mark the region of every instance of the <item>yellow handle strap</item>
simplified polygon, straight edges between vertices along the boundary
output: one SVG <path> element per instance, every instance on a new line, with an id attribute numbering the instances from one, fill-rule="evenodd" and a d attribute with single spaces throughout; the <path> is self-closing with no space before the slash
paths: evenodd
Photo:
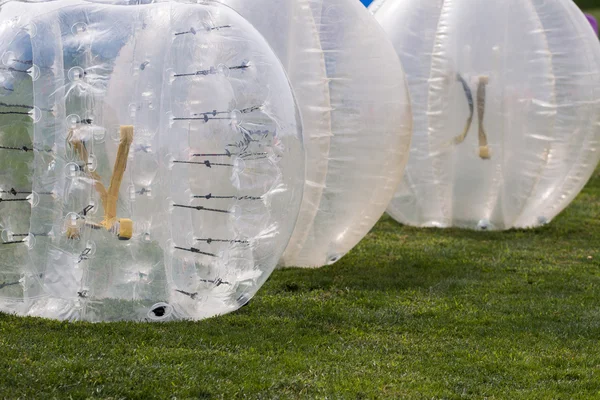
<path id="1" fill-rule="evenodd" d="M 77 153 L 79 157 L 85 164 L 84 166 L 85 172 L 89 174 L 95 181 L 94 185 L 96 189 L 100 196 L 102 204 L 104 209 L 106 209 L 107 191 L 101 180 L 100 175 L 94 171 L 90 171 L 88 166 L 89 160 L 89 154 L 83 142 L 78 138 L 74 138 L 74 131 L 70 130 L 67 140 L 69 141 Z"/>
<path id="2" fill-rule="evenodd" d="M 134 126 L 120 126 L 120 141 L 109 189 L 107 190 L 102 182 L 99 174 L 94 171 L 90 171 L 88 166 L 89 158 L 89 154 L 84 144 L 79 138 L 75 137 L 73 129 L 69 131 L 68 140 L 77 153 L 79 157 L 85 164 L 85 170 L 95 181 L 94 185 L 100 196 L 103 207 L 105 212 L 104 219 L 100 225 L 92 224 L 87 224 L 94 229 L 103 228 L 110 231 L 118 221 L 119 230 L 118 235 L 120 239 L 126 240 L 131 238 L 133 234 L 133 222 L 129 219 L 123 219 L 117 220 L 117 206 L 120 188 L 127 165 L 127 161 L 134 134 Z M 79 231 L 75 228 L 69 227 L 67 230 L 67 237 L 74 239 L 79 237 Z"/>
<path id="3" fill-rule="evenodd" d="M 477 94 L 477 107 L 479 123 L 478 135 L 479 145 L 479 157 L 482 159 L 487 159 L 491 158 L 491 153 L 488 145 L 486 133 L 484 127 L 484 121 L 486 97 L 486 86 L 490 79 L 486 76 L 480 76 L 478 81 Z M 456 145 L 461 144 L 465 139 L 471 127 L 474 115 L 474 104 L 472 92 L 466 80 L 459 74 L 457 74 L 457 80 L 462 84 L 469 107 L 469 115 L 462 133 L 453 139 L 453 143 Z"/>
<path id="4" fill-rule="evenodd" d="M 107 195 L 107 199 L 105 207 L 105 215 L 102 224 L 106 229 L 111 229 L 116 222 L 117 212 L 117 205 L 120 187 L 127 165 L 127 161 L 130 148 L 133 141 L 134 131 L 134 126 L 120 126 L 120 142 L 110 184 Z"/>
<path id="5" fill-rule="evenodd" d="M 477 103 L 479 126 L 479 157 L 482 159 L 491 159 L 491 153 L 488 145 L 486 133 L 484 129 L 484 119 L 486 96 L 486 86 L 489 81 L 488 77 L 484 76 L 480 76 L 479 79 L 477 93 Z"/>

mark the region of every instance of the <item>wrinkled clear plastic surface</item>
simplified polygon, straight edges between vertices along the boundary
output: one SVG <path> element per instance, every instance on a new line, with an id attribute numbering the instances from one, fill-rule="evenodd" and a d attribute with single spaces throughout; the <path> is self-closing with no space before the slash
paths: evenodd
<path id="1" fill-rule="evenodd" d="M 571 0 L 508 0 L 498 1 L 476 0 L 383 0 L 373 4 L 370 8 L 393 42 L 406 71 L 413 104 L 414 134 L 409 161 L 403 180 L 388 210 L 396 220 L 410 225 L 445 227 L 454 226 L 477 229 L 507 229 L 513 227 L 534 227 L 547 223 L 569 204 L 591 176 L 600 158 L 600 47 L 590 25 Z"/>
<path id="2" fill-rule="evenodd" d="M 294 88 L 303 117 L 307 160 L 307 175 L 304 199 L 296 228 L 281 263 L 286 266 L 315 267 L 334 263 L 355 246 L 370 230 L 385 210 L 400 180 L 408 155 L 411 133 L 410 101 L 403 71 L 389 40 L 373 18 L 357 0 L 293 0 L 269 1 L 226 0 L 225 2 L 250 21 L 267 39 L 283 63 Z"/>
<path id="3" fill-rule="evenodd" d="M 179 1 L 131 5 L 69 0 L 31 4 L 16 1 L 3 4 L 0 10 L 0 112 L 0 190 L 0 220 L 2 235 L 0 246 L 0 311 L 58 319 L 91 321 L 201 319 L 235 310 L 247 303 L 272 272 L 290 239 L 301 203 L 305 172 L 300 117 L 286 73 L 265 39 L 241 15 L 219 3 L 187 4 Z"/>

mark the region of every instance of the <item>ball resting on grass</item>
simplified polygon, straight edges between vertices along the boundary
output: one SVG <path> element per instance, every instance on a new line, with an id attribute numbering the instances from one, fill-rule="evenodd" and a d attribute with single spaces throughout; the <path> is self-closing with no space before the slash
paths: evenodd
<path id="1" fill-rule="evenodd" d="M 534 227 L 548 222 L 569 204 L 591 176 L 600 158 L 600 46 L 581 11 L 569 0 L 508 0 L 497 2 L 482 0 L 384 0 L 372 4 L 371 9 L 392 40 L 407 73 L 414 113 L 414 134 L 410 157 L 403 181 L 387 211 L 398 221 L 415 226 L 460 227 L 480 229 L 506 229 L 514 227 Z"/>
<path id="2" fill-rule="evenodd" d="M 246 304 L 268 277 L 284 251 L 295 224 L 304 186 L 304 156 L 299 115 L 285 72 L 264 38 L 245 20 L 225 5 L 166 2 L 143 5 L 96 4 L 85 1 L 59 1 L 43 3 L 8 2 L 0 10 L 1 97 L 0 148 L 1 179 L 0 306 L 1 311 L 58 319 L 96 321 L 198 319 L 232 311 Z"/>
<path id="3" fill-rule="evenodd" d="M 303 115 L 307 163 L 307 175 L 304 198 L 297 225 L 281 263 L 286 266 L 316 267 L 336 262 L 357 244 L 373 226 L 385 210 L 399 182 L 407 159 L 411 133 L 410 101 L 403 71 L 390 41 L 367 10 L 357 0 L 279 0 L 274 3 L 270 0 L 225 0 L 237 11 L 254 25 L 270 43 L 284 65 L 296 94 Z"/>

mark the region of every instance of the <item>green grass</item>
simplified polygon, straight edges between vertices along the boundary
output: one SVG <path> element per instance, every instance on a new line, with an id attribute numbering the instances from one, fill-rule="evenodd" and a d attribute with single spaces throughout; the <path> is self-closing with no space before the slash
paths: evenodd
<path id="1" fill-rule="evenodd" d="M 353 398 L 493 399 L 600 398 L 600 168 L 577 200 L 550 225 L 533 231 L 475 232 L 456 230 L 425 230 L 403 227 L 385 216 L 363 242 L 338 264 L 318 270 L 278 270 L 248 307 L 232 314 L 207 321 L 158 324 L 115 323 L 111 324 L 65 323 L 0 314 L 0 398 L 179 398 Z"/>
<path id="2" fill-rule="evenodd" d="M 317 270 L 282 270 L 275 272 L 250 305 L 233 314 L 205 321 L 158 324 L 117 323 L 111 324 L 64 323 L 0 314 L 0 398 L 179 398 L 283 398 L 538 399 L 600 399 L 600 168 L 577 200 L 549 226 L 531 231 L 489 232 L 484 233 L 455 230 L 425 230 L 403 227 L 385 216 L 361 244 L 337 264 Z"/>

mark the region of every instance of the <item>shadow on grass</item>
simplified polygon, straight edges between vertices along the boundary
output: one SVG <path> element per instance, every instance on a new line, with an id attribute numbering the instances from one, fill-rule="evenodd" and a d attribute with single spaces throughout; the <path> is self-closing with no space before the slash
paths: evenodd
<path id="1" fill-rule="evenodd" d="M 584 190 L 570 206 L 546 226 L 530 229 L 514 229 L 506 231 L 479 231 L 460 229 L 415 228 L 401 225 L 388 216 L 384 216 L 372 231 L 357 247 L 335 264 L 317 269 L 286 268 L 275 272 L 265 287 L 266 292 L 280 293 L 284 292 L 293 293 L 318 290 L 343 289 L 381 291 L 400 291 L 412 288 L 426 288 L 435 287 L 449 280 L 474 282 L 484 284 L 491 279 L 501 280 L 511 273 L 530 274 L 534 271 L 539 274 L 547 273 L 558 279 L 566 279 L 572 268 L 598 267 L 600 255 L 599 239 L 600 235 L 600 169 L 598 169 Z"/>

